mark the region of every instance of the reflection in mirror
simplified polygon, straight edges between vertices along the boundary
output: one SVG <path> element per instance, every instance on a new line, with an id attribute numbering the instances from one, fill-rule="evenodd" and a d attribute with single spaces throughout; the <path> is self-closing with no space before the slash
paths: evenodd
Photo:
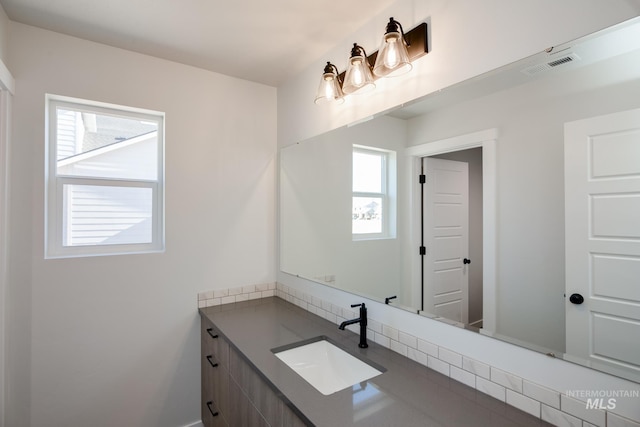
<path id="1" fill-rule="evenodd" d="M 640 18 L 636 19 L 550 50 L 446 89 L 373 120 L 336 130 L 281 150 L 280 195 L 281 241 L 280 270 L 383 302 L 390 297 L 388 304 L 459 325 L 640 382 L 639 348 L 627 350 L 615 332 L 624 329 L 627 343 L 640 341 L 640 297 L 637 286 L 640 245 L 638 188 L 619 200 L 612 196 L 623 190 L 609 190 L 606 196 L 596 194 L 578 179 L 589 174 L 603 184 L 629 179 L 624 188 L 632 188 L 640 178 L 640 133 L 635 125 L 606 133 L 624 136 L 598 139 L 584 130 L 595 118 L 640 108 Z M 374 164 L 376 185 L 371 187 L 359 182 L 360 156 Z M 579 228 L 583 218 L 596 218 L 598 229 Z M 575 292 L 585 298 L 581 305 L 568 301 Z M 577 313 L 587 313 L 593 321 L 576 320 Z M 581 290 L 578 282 L 591 283 L 592 289 Z M 575 199 L 596 201 L 576 207 Z M 624 241 L 613 249 L 602 242 Z M 569 140 L 593 141 L 589 147 Z M 588 324 L 594 329 L 575 329 L 579 324 Z M 601 300 L 623 302 L 601 306 Z M 483 145 L 488 138 L 496 144 Z M 594 351 L 576 350 L 581 346 Z M 590 153 L 588 162 L 582 153 Z"/>
<path id="2" fill-rule="evenodd" d="M 396 153 L 393 151 L 358 145 L 354 145 L 352 156 L 352 232 L 354 240 L 395 238 L 396 222 L 395 214 L 396 208 L 395 198 L 396 190 Z"/>
<path id="3" fill-rule="evenodd" d="M 399 241 L 397 237 L 397 220 L 394 206 L 398 206 L 404 184 L 398 181 L 397 169 L 402 169 L 403 160 L 394 154 L 405 150 L 406 130 L 402 120 L 382 117 L 357 127 L 344 128 L 319 137 L 311 143 L 305 142 L 281 151 L 280 193 L 281 207 L 281 267 L 283 271 L 363 295 L 374 295 L 379 299 L 400 293 L 403 282 Z M 352 181 L 354 173 L 361 173 L 353 170 L 354 152 L 357 160 L 361 154 L 369 155 L 370 164 L 375 164 L 376 156 L 380 169 L 380 185 L 366 186 Z M 380 217 L 361 211 L 360 200 L 383 199 Z M 381 227 L 380 232 L 375 233 L 377 221 Z M 376 190 L 385 190 L 377 194 Z"/>

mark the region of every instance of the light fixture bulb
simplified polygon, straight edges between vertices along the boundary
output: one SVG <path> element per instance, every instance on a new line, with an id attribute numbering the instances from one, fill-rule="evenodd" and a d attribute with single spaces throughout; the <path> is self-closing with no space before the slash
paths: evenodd
<path id="1" fill-rule="evenodd" d="M 399 63 L 399 55 L 398 39 L 395 33 L 386 38 L 387 48 L 387 53 L 383 58 L 385 66 L 391 69 L 395 69 Z"/>
<path id="2" fill-rule="evenodd" d="M 409 60 L 407 46 L 402 28 L 400 24 L 392 18 L 390 18 L 381 46 L 379 50 L 373 70 L 374 74 L 381 77 L 391 77 L 403 74 L 411 70 L 412 66 Z"/>
<path id="3" fill-rule="evenodd" d="M 370 65 L 366 57 L 366 53 L 362 47 L 354 43 L 352 50 L 348 68 L 345 73 L 344 83 L 342 89 L 345 94 L 355 93 L 359 94 L 367 92 L 375 88 L 375 85 L 373 81 L 373 76 Z"/>
<path id="4" fill-rule="evenodd" d="M 337 72 L 337 68 L 329 62 L 327 62 L 318 88 L 316 97 L 314 101 L 317 104 L 329 102 L 335 102 L 340 103 L 344 102 L 344 95 L 340 86 L 339 78 Z"/>

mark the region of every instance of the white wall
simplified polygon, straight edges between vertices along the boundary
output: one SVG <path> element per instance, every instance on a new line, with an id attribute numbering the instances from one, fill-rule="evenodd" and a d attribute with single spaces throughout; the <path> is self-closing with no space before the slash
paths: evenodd
<path id="1" fill-rule="evenodd" d="M 548 0 L 527 3 L 498 0 L 471 2 L 460 0 L 400 0 L 385 13 L 377 16 L 364 28 L 357 30 L 342 44 L 319 59 L 317 67 L 311 67 L 278 89 L 278 144 L 282 147 L 427 94 L 553 46 L 582 36 L 640 14 L 640 1 L 570 0 L 559 2 Z M 553 389 L 560 391 L 582 389 L 631 389 L 634 385 L 619 379 L 481 336 L 476 335 L 371 302 L 370 316 L 384 323 Z M 381 82 L 371 96 L 352 97 L 341 106 L 318 107 L 312 102 L 323 62 L 332 59 L 340 69 L 344 69 L 349 42 L 356 40 L 366 48 L 377 44 L 380 32 L 389 16 L 395 16 L 407 29 L 429 16 L 431 24 L 432 52 L 414 64 L 414 69 L 410 75 Z M 339 304 L 353 303 L 353 296 L 279 273 L 278 280 L 287 285 Z M 640 420 L 636 400 L 619 403 L 616 412 Z"/>
<path id="2" fill-rule="evenodd" d="M 11 201 L 8 333 L 8 384 L 7 426 L 183 426 L 200 420 L 200 388 L 199 323 L 195 300 L 199 291 L 273 282 L 275 278 L 274 203 L 276 136 L 276 89 L 19 24 L 10 23 L 9 65 L 16 79 L 10 183 Z M 158 254 L 43 260 L 45 92 L 166 112 L 166 253 Z"/>

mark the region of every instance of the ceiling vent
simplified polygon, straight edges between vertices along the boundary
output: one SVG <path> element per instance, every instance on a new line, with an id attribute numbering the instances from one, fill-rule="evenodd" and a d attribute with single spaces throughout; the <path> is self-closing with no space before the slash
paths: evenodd
<path id="1" fill-rule="evenodd" d="M 551 69 L 557 67 L 567 64 L 575 62 L 580 60 L 580 58 L 577 54 L 573 53 L 568 53 L 554 60 L 534 65 L 521 70 L 521 72 L 527 75 L 532 76 L 537 74 Z"/>

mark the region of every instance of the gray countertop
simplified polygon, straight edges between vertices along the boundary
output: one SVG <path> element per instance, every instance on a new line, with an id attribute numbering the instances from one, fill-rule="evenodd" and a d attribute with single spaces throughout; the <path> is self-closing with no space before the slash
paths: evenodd
<path id="1" fill-rule="evenodd" d="M 202 316 L 206 316 L 237 351 L 293 410 L 304 415 L 311 425 L 333 427 L 360 426 L 364 427 L 391 426 L 397 427 L 422 426 L 469 426 L 480 427 L 549 426 L 545 422 L 423 366 L 369 340 L 369 348 L 358 349 L 358 336 L 350 331 L 341 331 L 332 323 L 279 298 L 268 298 L 199 309 Z M 362 383 L 326 396 L 319 392 L 274 355 L 271 349 L 322 335 L 327 336 L 348 352 L 358 355 L 386 368 L 386 372 Z"/>

